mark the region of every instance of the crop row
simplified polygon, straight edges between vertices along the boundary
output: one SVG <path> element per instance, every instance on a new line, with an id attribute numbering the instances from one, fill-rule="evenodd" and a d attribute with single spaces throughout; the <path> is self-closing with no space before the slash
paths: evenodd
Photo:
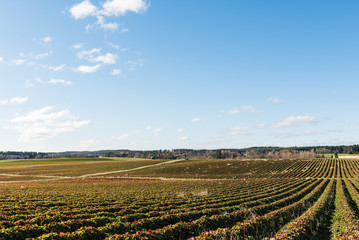
<path id="1" fill-rule="evenodd" d="M 354 212 L 349 205 L 347 197 L 344 191 L 342 180 L 338 178 L 337 183 L 336 190 L 335 207 L 335 211 L 331 228 L 334 239 L 359 239 L 359 221 L 357 220 Z"/>
<path id="2" fill-rule="evenodd" d="M 87 219 L 73 219 L 65 221 L 67 218 L 63 218 L 61 222 L 48 222 L 53 219 L 49 218 L 47 219 L 37 218 L 35 222 L 33 218 L 29 221 L 18 221 L 14 223 L 16 227 L 7 225 L 8 228 L 2 229 L 3 236 L 13 237 L 8 235 L 15 229 L 30 224 L 38 229 L 38 233 L 44 233 L 48 232 L 52 229 L 62 232 L 72 232 L 79 228 L 79 226 L 85 226 L 100 227 L 106 224 L 108 224 L 100 230 L 103 233 L 116 233 L 135 232 L 142 229 L 151 229 L 161 227 L 182 221 L 192 221 L 201 217 L 238 211 L 245 206 L 254 206 L 264 202 L 268 202 L 280 199 L 284 196 L 290 196 L 299 189 L 309 185 L 313 181 L 307 181 L 299 184 L 293 185 L 281 191 L 276 191 L 265 198 L 263 195 L 258 198 L 248 202 L 249 198 L 245 201 L 241 201 L 242 205 L 238 205 L 228 206 L 228 204 L 224 207 L 219 205 L 211 206 L 211 208 L 205 208 L 201 210 L 186 211 L 182 213 L 169 213 L 165 214 L 164 211 L 160 216 L 155 212 L 151 215 L 129 215 L 115 219 L 112 217 L 99 216 Z M 29 230 L 20 228 L 19 232 L 26 232 Z M 47 222 L 46 224 L 38 225 L 39 221 L 42 223 Z M 3 222 L 3 225 L 7 224 L 9 222 Z M 128 222 L 132 220 L 137 220 L 133 222 Z M 314 186 L 313 182 L 310 186 Z M 59 220 L 57 215 L 57 220 Z"/>

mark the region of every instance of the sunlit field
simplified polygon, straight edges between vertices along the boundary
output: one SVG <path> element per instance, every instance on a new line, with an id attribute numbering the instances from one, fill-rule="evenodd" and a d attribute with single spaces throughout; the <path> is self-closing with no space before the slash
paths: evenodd
<path id="1" fill-rule="evenodd" d="M 359 239 L 357 214 L 359 203 L 359 160 L 351 159 L 277 160 L 169 160 L 104 159 L 95 158 L 89 159 L 17 160 L 0 162 L 0 192 L 1 196 L 0 239 L 205 239 Z"/>

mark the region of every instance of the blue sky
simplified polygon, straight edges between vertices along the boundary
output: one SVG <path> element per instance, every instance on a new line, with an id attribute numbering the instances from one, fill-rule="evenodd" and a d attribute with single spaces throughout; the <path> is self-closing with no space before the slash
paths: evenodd
<path id="1" fill-rule="evenodd" d="M 358 110 L 359 86 L 359 2 L 355 1 L 257 1 L 204 1 L 112 0 L 58 1 L 38 0 L 34 1 L 4 0 L 0 12 L 0 150 L 49 151 L 116 149 L 234 148 L 254 146 L 287 146 L 357 144 L 359 140 Z"/>

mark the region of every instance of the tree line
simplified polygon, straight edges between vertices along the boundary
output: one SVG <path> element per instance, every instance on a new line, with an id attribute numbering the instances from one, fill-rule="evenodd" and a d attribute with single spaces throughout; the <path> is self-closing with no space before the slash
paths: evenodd
<path id="1" fill-rule="evenodd" d="M 68 157 L 72 158 L 87 157 L 121 157 L 134 158 L 157 159 L 253 159 L 257 158 L 280 159 L 299 158 L 303 159 L 327 157 L 325 154 L 333 154 L 333 156 L 337 156 L 339 154 L 359 154 L 359 145 L 352 145 L 348 146 L 318 146 L 296 147 L 256 147 L 237 149 L 214 149 L 210 150 L 206 149 L 183 149 L 161 150 L 153 150 L 149 151 L 143 150 L 114 150 L 92 151 L 82 151 L 50 153 L 38 152 L 15 152 L 17 151 L 0 152 L 0 159 L 30 159 L 53 158 L 63 158 Z"/>

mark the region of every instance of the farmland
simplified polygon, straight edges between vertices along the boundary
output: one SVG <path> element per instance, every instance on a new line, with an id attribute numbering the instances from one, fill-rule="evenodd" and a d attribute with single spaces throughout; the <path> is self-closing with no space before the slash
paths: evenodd
<path id="1" fill-rule="evenodd" d="M 359 239 L 358 209 L 359 205 L 359 159 L 267 160 L 159 160 L 104 158 L 86 158 L 82 159 L 8 160 L 0 162 L 0 227 L 0 239 L 204 239 Z"/>

